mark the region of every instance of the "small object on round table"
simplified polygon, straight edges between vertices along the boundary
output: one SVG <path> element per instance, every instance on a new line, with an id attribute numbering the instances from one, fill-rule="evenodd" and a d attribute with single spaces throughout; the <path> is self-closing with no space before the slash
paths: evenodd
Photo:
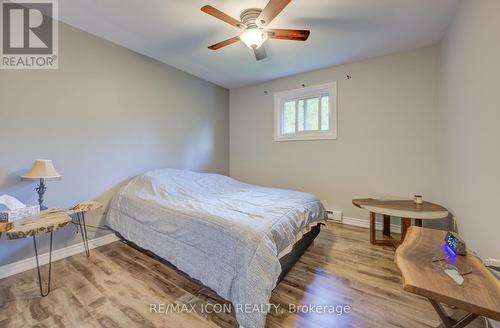
<path id="1" fill-rule="evenodd" d="M 422 205 L 423 203 L 423 197 L 420 195 L 414 195 L 414 203 L 418 205 Z"/>
<path id="2" fill-rule="evenodd" d="M 353 199 L 352 202 L 354 206 L 370 211 L 370 240 L 372 244 L 379 245 L 390 245 L 397 247 L 405 238 L 407 230 L 411 225 L 413 218 L 416 226 L 422 226 L 422 220 L 427 220 L 444 218 L 448 216 L 447 209 L 437 204 L 424 201 L 420 204 L 417 204 L 412 200 L 405 199 L 393 200 L 378 198 L 365 198 L 361 199 Z M 397 240 L 391 236 L 390 227 L 390 217 L 401 217 L 401 239 Z M 383 239 L 379 240 L 375 238 L 375 218 L 377 213 L 383 215 Z"/>

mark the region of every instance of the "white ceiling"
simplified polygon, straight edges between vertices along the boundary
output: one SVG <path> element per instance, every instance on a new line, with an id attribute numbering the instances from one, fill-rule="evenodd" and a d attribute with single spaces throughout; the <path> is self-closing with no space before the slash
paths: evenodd
<path id="1" fill-rule="evenodd" d="M 65 0 L 59 2 L 60 20 L 88 32 L 227 88 L 235 88 L 311 70 L 391 53 L 433 45 L 441 40 L 455 11 L 457 0 L 293 0 L 269 26 L 275 28 L 310 29 L 311 34 L 307 42 L 271 40 L 266 44 L 268 59 L 256 62 L 253 52 L 240 42 L 216 51 L 208 50 L 207 46 L 238 34 L 237 29 L 200 11 L 202 5 L 209 4 L 238 19 L 241 10 L 251 7 L 264 7 L 268 0 Z"/>

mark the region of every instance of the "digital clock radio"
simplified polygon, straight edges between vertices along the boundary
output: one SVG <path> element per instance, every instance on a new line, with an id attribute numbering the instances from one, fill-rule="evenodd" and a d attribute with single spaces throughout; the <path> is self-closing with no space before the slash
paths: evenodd
<path id="1" fill-rule="evenodd" d="M 465 242 L 455 233 L 450 231 L 446 234 L 445 241 L 446 245 L 453 251 L 453 253 L 460 255 L 466 255 L 466 247 Z"/>

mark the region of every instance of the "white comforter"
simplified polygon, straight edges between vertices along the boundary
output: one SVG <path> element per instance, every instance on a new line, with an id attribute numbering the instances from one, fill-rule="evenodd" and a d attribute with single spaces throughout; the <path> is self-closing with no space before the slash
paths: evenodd
<path id="1" fill-rule="evenodd" d="M 301 232 L 309 226 L 325 221 L 325 211 L 319 199 L 308 193 L 260 187 L 242 183 L 226 176 L 168 169 L 149 172 L 135 178 L 115 195 L 110 205 L 106 220 L 108 225 L 127 239 L 167 260 L 192 277 L 199 280 L 235 305 L 237 319 L 240 325 L 247 328 L 264 328 L 266 313 L 261 312 L 245 313 L 244 308 L 248 305 L 267 304 L 281 270 L 278 255 L 295 243 Z"/>

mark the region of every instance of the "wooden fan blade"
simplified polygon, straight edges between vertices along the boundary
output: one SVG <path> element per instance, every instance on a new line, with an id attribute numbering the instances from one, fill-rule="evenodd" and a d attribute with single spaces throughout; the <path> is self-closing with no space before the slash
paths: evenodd
<path id="1" fill-rule="evenodd" d="M 246 27 L 243 23 L 236 19 L 235 19 L 219 10 L 209 5 L 204 5 L 200 10 L 227 23 L 238 28 L 244 28 Z"/>
<path id="2" fill-rule="evenodd" d="M 254 53 L 257 61 L 259 61 L 264 59 L 268 56 L 267 55 L 264 44 L 263 46 L 262 44 L 259 48 L 254 48 Z"/>
<path id="3" fill-rule="evenodd" d="M 306 41 L 310 35 L 310 31 L 308 30 L 303 30 L 283 29 L 269 29 L 266 31 L 269 37 L 269 38 L 276 39 L 289 40 L 302 41 Z"/>
<path id="4" fill-rule="evenodd" d="M 239 36 L 236 36 L 231 38 L 220 42 L 207 47 L 212 50 L 217 50 L 221 48 L 234 43 L 240 40 Z"/>
<path id="5" fill-rule="evenodd" d="M 291 1 L 292 0 L 270 0 L 259 16 L 256 21 L 259 26 L 265 26 L 269 24 Z"/>

